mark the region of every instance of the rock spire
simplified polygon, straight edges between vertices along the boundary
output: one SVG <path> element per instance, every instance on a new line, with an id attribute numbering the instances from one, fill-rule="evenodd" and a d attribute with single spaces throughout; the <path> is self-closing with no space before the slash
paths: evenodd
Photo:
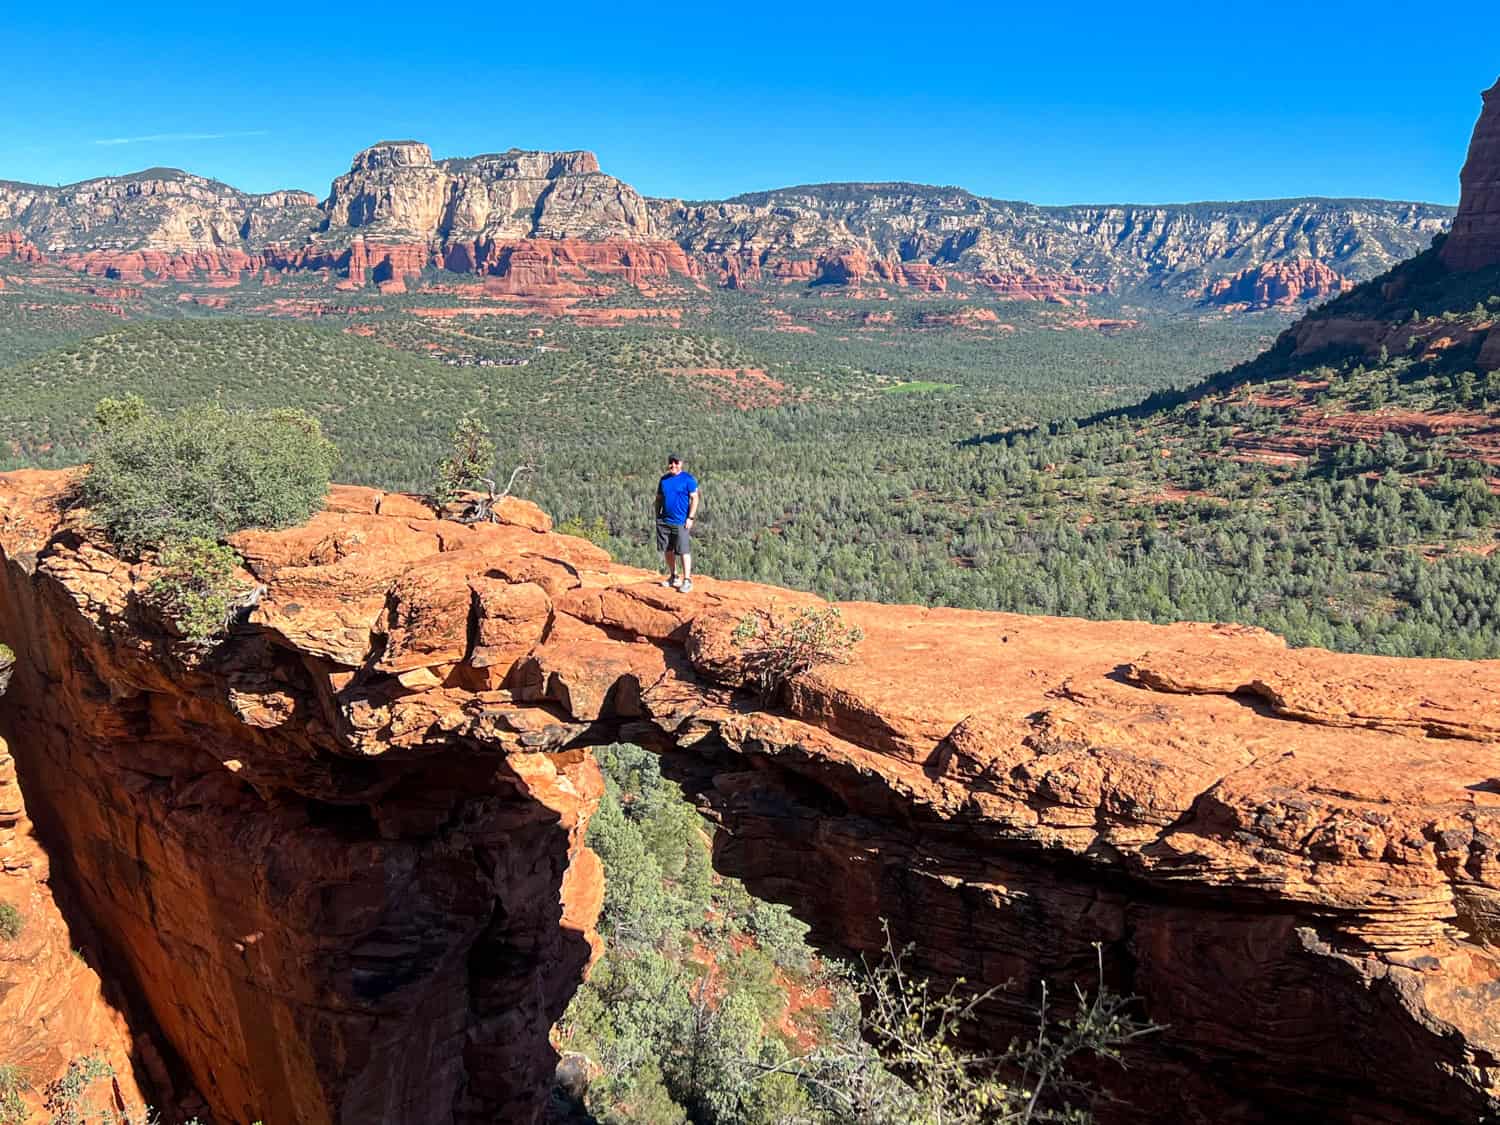
<path id="1" fill-rule="evenodd" d="M 1442 251 L 1443 261 L 1452 269 L 1462 271 L 1478 270 L 1500 263 L 1500 80 L 1483 95 L 1484 105 L 1474 130 L 1466 162 L 1461 174 L 1461 200 L 1459 210 Z"/>

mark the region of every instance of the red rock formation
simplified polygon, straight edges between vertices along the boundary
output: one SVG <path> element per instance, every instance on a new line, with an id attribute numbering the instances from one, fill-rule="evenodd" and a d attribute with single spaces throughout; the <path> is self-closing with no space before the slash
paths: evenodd
<path id="1" fill-rule="evenodd" d="M 1216 279 L 1204 289 L 1201 302 L 1206 305 L 1231 306 L 1253 309 L 1295 305 L 1299 302 L 1327 297 L 1353 287 L 1353 283 L 1334 270 L 1315 259 L 1299 258 L 1290 260 L 1267 262 L 1244 269 L 1230 277 Z"/>
<path id="2" fill-rule="evenodd" d="M 902 263 L 892 280 L 898 283 L 933 292 L 944 292 L 948 286 L 948 280 L 936 267 L 927 263 L 909 262 Z"/>
<path id="3" fill-rule="evenodd" d="M 410 244 L 367 243 L 364 239 L 356 237 L 351 243 L 347 267 L 348 280 L 351 286 L 357 288 L 372 282 L 378 284 L 402 280 L 409 275 L 419 275 L 433 260 L 432 254 L 426 247 Z"/>
<path id="4" fill-rule="evenodd" d="M 1500 81 L 1483 95 L 1483 108 L 1474 130 L 1466 163 L 1461 174 L 1462 189 L 1459 210 L 1441 252 L 1444 263 L 1454 270 L 1472 271 L 1500 264 Z"/>
<path id="5" fill-rule="evenodd" d="M 872 265 L 869 258 L 862 250 L 854 249 L 821 257 L 816 264 L 816 272 L 813 279 L 815 283 L 859 286 L 865 278 L 872 274 Z"/>
<path id="6" fill-rule="evenodd" d="M 949 278 L 937 267 L 925 262 L 903 262 L 892 259 L 871 259 L 865 251 L 856 248 L 851 250 L 822 250 L 807 258 L 789 259 L 777 257 L 763 263 L 747 256 L 721 258 L 716 267 L 725 288 L 743 288 L 748 282 L 761 280 L 767 271 L 776 281 L 858 286 L 865 280 L 872 277 L 891 284 L 934 292 L 946 291 Z"/>
<path id="7" fill-rule="evenodd" d="M 1426 355 L 1454 346 L 1481 342 L 1475 366 L 1481 372 L 1500 368 L 1500 330 L 1489 324 L 1473 326 L 1452 324 L 1440 319 L 1428 319 L 1415 323 L 1342 316 L 1314 317 L 1304 319 L 1286 330 L 1294 342 L 1293 358 L 1312 357 L 1328 349 L 1357 349 L 1373 359 L 1383 350 L 1391 355 L 1407 353 L 1421 348 Z"/>
<path id="8" fill-rule="evenodd" d="M 786 260 L 779 259 L 770 264 L 772 276 L 779 281 L 810 281 L 819 275 L 820 269 L 820 261 L 810 259 Z"/>
<path id="9" fill-rule="evenodd" d="M 871 259 L 863 250 L 855 249 L 850 251 L 828 252 L 820 255 L 814 264 L 813 279 L 818 284 L 843 284 L 857 287 L 867 278 L 872 277 L 899 286 L 917 288 L 932 292 L 942 292 L 948 288 L 948 279 L 936 266 L 922 262 L 902 262 L 891 259 Z"/>
<path id="10" fill-rule="evenodd" d="M 824 944 L 875 950 L 885 917 L 924 973 L 1014 987 L 980 1014 L 979 1035 L 1004 1043 L 1047 978 L 1059 996 L 1092 981 L 1093 943 L 1102 943 L 1107 976 L 1168 1028 L 1132 1054 L 1123 1120 L 1245 1123 L 1275 1119 L 1398 1124 L 1476 1120 L 1499 1109 L 1496 941 L 1500 934 L 1499 664 L 1335 656 L 1241 627 L 1090 622 L 861 604 L 842 607 L 866 632 L 853 662 L 802 674 L 773 711 L 753 704 L 733 631 L 751 606 L 817 604 L 811 596 L 710 579 L 685 598 L 580 540 L 548 533 L 541 513 L 512 501 L 501 525 L 470 528 L 431 519 L 409 498 L 341 487 L 308 527 L 234 537 L 265 598 L 207 661 L 184 667 L 137 597 L 152 568 L 123 564 L 90 540 L 80 513 L 60 511 L 61 474 L 0 475 L 0 632 L 22 656 L 1 720 L 56 862 L 219 1116 L 298 1122 L 528 1122 L 540 1110 L 551 1057 L 546 1032 L 590 956 L 600 869 L 581 842 L 599 778 L 579 747 L 623 737 L 654 747 L 720 825 L 715 865 L 796 909 Z"/>
<path id="11" fill-rule="evenodd" d="M 43 263 L 46 259 L 35 246 L 26 240 L 21 231 L 0 231 L 0 258 L 15 258 L 28 263 Z"/>
<path id="12" fill-rule="evenodd" d="M 1478 356 L 1476 365 L 1479 371 L 1484 372 L 1495 370 L 1500 370 L 1500 325 L 1492 328 L 1487 336 Z"/>
<path id="13" fill-rule="evenodd" d="M 347 558 L 338 604 L 314 608 L 314 585 L 301 587 L 307 616 L 288 597 L 274 612 L 307 628 L 305 650 L 273 641 L 237 667 L 194 671 L 163 662 L 162 638 L 138 626 L 131 568 L 109 566 L 93 590 L 98 616 L 79 616 L 51 599 L 86 585 L 77 566 L 102 555 L 70 530 L 59 558 L 31 555 L 54 531 L 57 478 L 23 473 L 5 480 L 0 632 L 24 655 L 2 718 L 54 861 L 88 913 L 221 1121 L 524 1121 L 551 1074 L 546 1035 L 596 947 L 591 928 L 602 895 L 597 861 L 582 852 L 582 828 L 602 789 L 591 758 L 559 747 L 564 730 L 544 709 L 528 708 L 524 730 L 503 715 L 472 712 L 473 732 L 436 733 L 460 712 L 419 720 L 400 685 L 431 673 L 415 666 L 390 681 L 398 694 L 383 702 L 353 683 L 340 661 L 387 563 L 428 553 L 440 541 L 426 536 L 401 544 L 417 505 L 390 497 L 385 518 L 352 516 L 326 548 Z M 384 664 L 395 667 L 399 652 L 431 649 L 431 638 L 402 640 L 427 620 L 415 603 L 405 604 Z M 578 540 L 529 564 L 540 575 L 599 552 Z M 390 736 L 424 752 L 349 756 L 349 736 L 373 749 Z M 366 722 L 391 703 L 413 727 L 405 734 Z M 360 555 L 361 523 L 394 552 L 379 562 Z M 269 568 L 297 547 L 266 543 L 245 548 Z M 551 542 L 540 533 L 511 526 L 519 542 Z M 450 588 L 436 581 L 421 596 L 441 598 Z M 378 495 L 364 490 L 354 499 L 373 510 Z M 347 702 L 355 727 L 334 716 Z M 529 747 L 511 760 L 501 744 Z"/>
<path id="14" fill-rule="evenodd" d="M 90 276 L 107 278 L 138 284 L 150 280 L 187 281 L 199 276 L 224 277 L 259 268 L 259 259 L 239 250 L 174 252 L 161 250 L 114 251 L 99 250 L 63 255 L 58 258 L 58 264 Z"/>
<path id="15" fill-rule="evenodd" d="M 56 264 L 92 277 L 103 277 L 138 284 L 149 281 L 194 281 L 207 279 L 231 282 L 239 280 L 243 275 L 269 270 L 325 270 L 347 267 L 349 254 L 320 244 L 294 249 L 271 247 L 251 253 L 236 248 L 178 251 L 154 249 L 128 251 L 98 250 L 65 253 L 57 257 Z M 42 262 L 48 260 L 39 254 L 27 260 Z M 0 252 L 6 248 L 0 241 Z"/>
<path id="16" fill-rule="evenodd" d="M 178 296 L 178 301 L 208 308 L 223 309 L 227 308 L 229 304 L 229 298 L 221 296 L 183 293 Z"/>
<path id="17" fill-rule="evenodd" d="M 484 241 L 451 243 L 442 250 L 440 259 L 445 270 L 486 274 L 497 280 L 487 283 L 488 290 L 526 296 L 557 296 L 582 294 L 577 282 L 586 281 L 591 273 L 619 277 L 634 287 L 675 276 L 701 277 L 701 267 L 675 243 L 660 241 L 635 241 L 618 238 L 589 241 L 577 239 L 526 239 L 507 242 Z"/>
<path id="18" fill-rule="evenodd" d="M 975 282 L 999 296 L 1014 300 L 1038 300 L 1064 304 L 1070 303 L 1069 298 L 1105 292 L 1103 286 L 1090 283 L 1072 274 L 1050 274 L 1015 272 L 993 272 L 976 275 Z"/>
<path id="19" fill-rule="evenodd" d="M 918 323 L 928 327 L 963 327 L 975 329 L 994 328 L 1002 331 L 1013 332 L 1016 328 L 1012 325 L 999 323 L 999 315 L 994 309 L 979 307 L 967 307 L 954 312 L 925 312 L 918 315 Z"/>

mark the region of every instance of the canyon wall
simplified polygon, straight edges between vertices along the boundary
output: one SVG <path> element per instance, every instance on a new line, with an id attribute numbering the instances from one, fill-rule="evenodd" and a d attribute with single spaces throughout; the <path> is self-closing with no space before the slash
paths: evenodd
<path id="1" fill-rule="evenodd" d="M 591 929 L 603 891 L 597 861 L 582 849 L 582 828 L 603 789 L 591 758 L 580 751 L 545 752 L 557 740 L 539 732 L 531 753 L 510 757 L 497 738 L 437 735 L 394 754 L 349 752 L 341 723 L 319 697 L 349 677 L 336 659 L 277 644 L 270 634 L 208 671 L 181 667 L 163 650 L 164 638 L 137 619 L 135 573 L 55 523 L 56 481 L 31 494 L 34 474 L 0 485 L 0 537 L 5 541 L 0 630 L 21 657 L 0 718 L 55 871 L 106 948 L 103 962 L 140 1006 L 221 1123 L 527 1121 L 552 1075 L 547 1036 L 597 945 Z"/>
<path id="2" fill-rule="evenodd" d="M 830 948 L 877 951 L 884 918 L 925 974 L 1010 987 L 981 1013 L 978 1035 L 994 1044 L 1020 1031 L 1045 979 L 1059 996 L 1095 984 L 1096 942 L 1107 979 L 1167 1028 L 1104 1078 L 1128 1104 L 1103 1110 L 1114 1121 L 1426 1123 L 1478 1120 L 1499 1110 L 1496 936 L 1500 934 L 1500 664 L 1333 656 L 1242 627 L 1081 621 L 864 604 L 841 607 L 866 633 L 851 662 L 801 674 L 776 708 L 758 705 L 732 634 L 747 611 L 822 605 L 809 595 L 705 578 L 685 597 L 579 539 L 551 533 L 540 511 L 509 500 L 496 526 L 441 522 L 410 498 L 339 486 L 307 527 L 233 537 L 264 598 L 209 657 L 190 659 L 139 597 L 153 569 L 114 558 L 65 504 L 67 473 L 0 475 L 0 634 L 20 655 L 0 719 L 53 864 L 88 922 L 109 938 L 108 963 L 220 1120 L 395 1125 L 536 1120 L 554 1061 L 547 1034 L 595 951 L 601 869 L 582 841 L 601 783 L 586 747 L 621 738 L 652 747 L 716 824 L 715 866 L 795 910 Z"/>
<path id="3" fill-rule="evenodd" d="M 70 1061 L 88 1056 L 105 1060 L 116 1076 L 98 1100 L 101 1107 L 140 1109 L 146 1100 L 134 1077 L 137 1068 L 154 1074 L 158 1087 L 171 1085 L 149 1036 L 133 1037 L 125 1016 L 106 993 L 102 980 L 89 960 L 104 944 L 76 919 L 71 927 L 57 901 L 48 856 L 37 840 L 17 778 L 15 762 L 4 739 L 0 737 L 0 906 L 8 912 L 0 930 L 0 1063 L 21 1080 L 16 1094 L 30 1113 L 41 1113 L 45 1084 L 65 1071 Z M 0 698 L 12 676 L 12 659 L 6 649 L 0 649 Z"/>

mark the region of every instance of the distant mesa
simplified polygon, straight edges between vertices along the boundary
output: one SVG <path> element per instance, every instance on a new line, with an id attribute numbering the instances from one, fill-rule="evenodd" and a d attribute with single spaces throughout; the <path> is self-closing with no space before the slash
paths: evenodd
<path id="1" fill-rule="evenodd" d="M 1483 94 L 1483 108 L 1474 130 L 1467 159 L 1461 174 L 1461 202 L 1450 233 L 1442 249 L 1442 259 L 1449 268 L 1460 271 L 1473 271 L 1500 264 L 1500 81 Z"/>
<path id="2" fill-rule="evenodd" d="M 1337 293 L 1420 251 L 1447 228 L 1455 209 L 1423 203 L 1319 199 L 1165 205 L 1039 206 L 978 196 L 962 189 L 895 182 L 810 185 L 702 202 L 650 198 L 603 170 L 592 152 L 518 150 L 440 159 L 419 139 L 382 140 L 359 152 L 321 200 L 299 190 L 254 194 L 185 172 L 163 169 L 57 187 L 0 182 L 0 257 L 137 284 L 297 272 L 321 274 L 340 289 L 408 290 L 415 275 L 434 270 L 485 277 L 511 296 L 548 300 L 573 295 L 611 275 L 639 288 L 667 282 L 695 287 L 802 286 L 877 296 L 882 286 L 927 294 L 1072 303 L 1106 292 L 1190 305 L 1197 300 L 1232 309 L 1293 305 Z M 1487 109 L 1465 177 L 1465 207 L 1447 255 L 1456 269 L 1500 256 L 1500 120 Z"/>
<path id="3" fill-rule="evenodd" d="M 352 170 L 372 170 L 387 167 L 433 167 L 433 159 L 429 146 L 420 141 L 406 140 L 402 141 L 381 141 L 357 154 L 352 164 Z"/>

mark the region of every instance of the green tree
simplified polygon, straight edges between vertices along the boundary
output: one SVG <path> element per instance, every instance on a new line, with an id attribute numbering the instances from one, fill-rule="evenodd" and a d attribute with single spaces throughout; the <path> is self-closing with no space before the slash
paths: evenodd
<path id="1" fill-rule="evenodd" d="M 147 409 L 137 400 L 105 400 L 99 404 L 90 468 L 82 483 L 82 498 L 113 542 L 127 550 L 140 551 L 191 538 L 216 540 L 244 528 L 289 526 L 306 520 L 324 501 L 337 452 L 313 417 L 294 410 L 232 413 L 214 404 L 198 405 L 164 416 Z"/>

